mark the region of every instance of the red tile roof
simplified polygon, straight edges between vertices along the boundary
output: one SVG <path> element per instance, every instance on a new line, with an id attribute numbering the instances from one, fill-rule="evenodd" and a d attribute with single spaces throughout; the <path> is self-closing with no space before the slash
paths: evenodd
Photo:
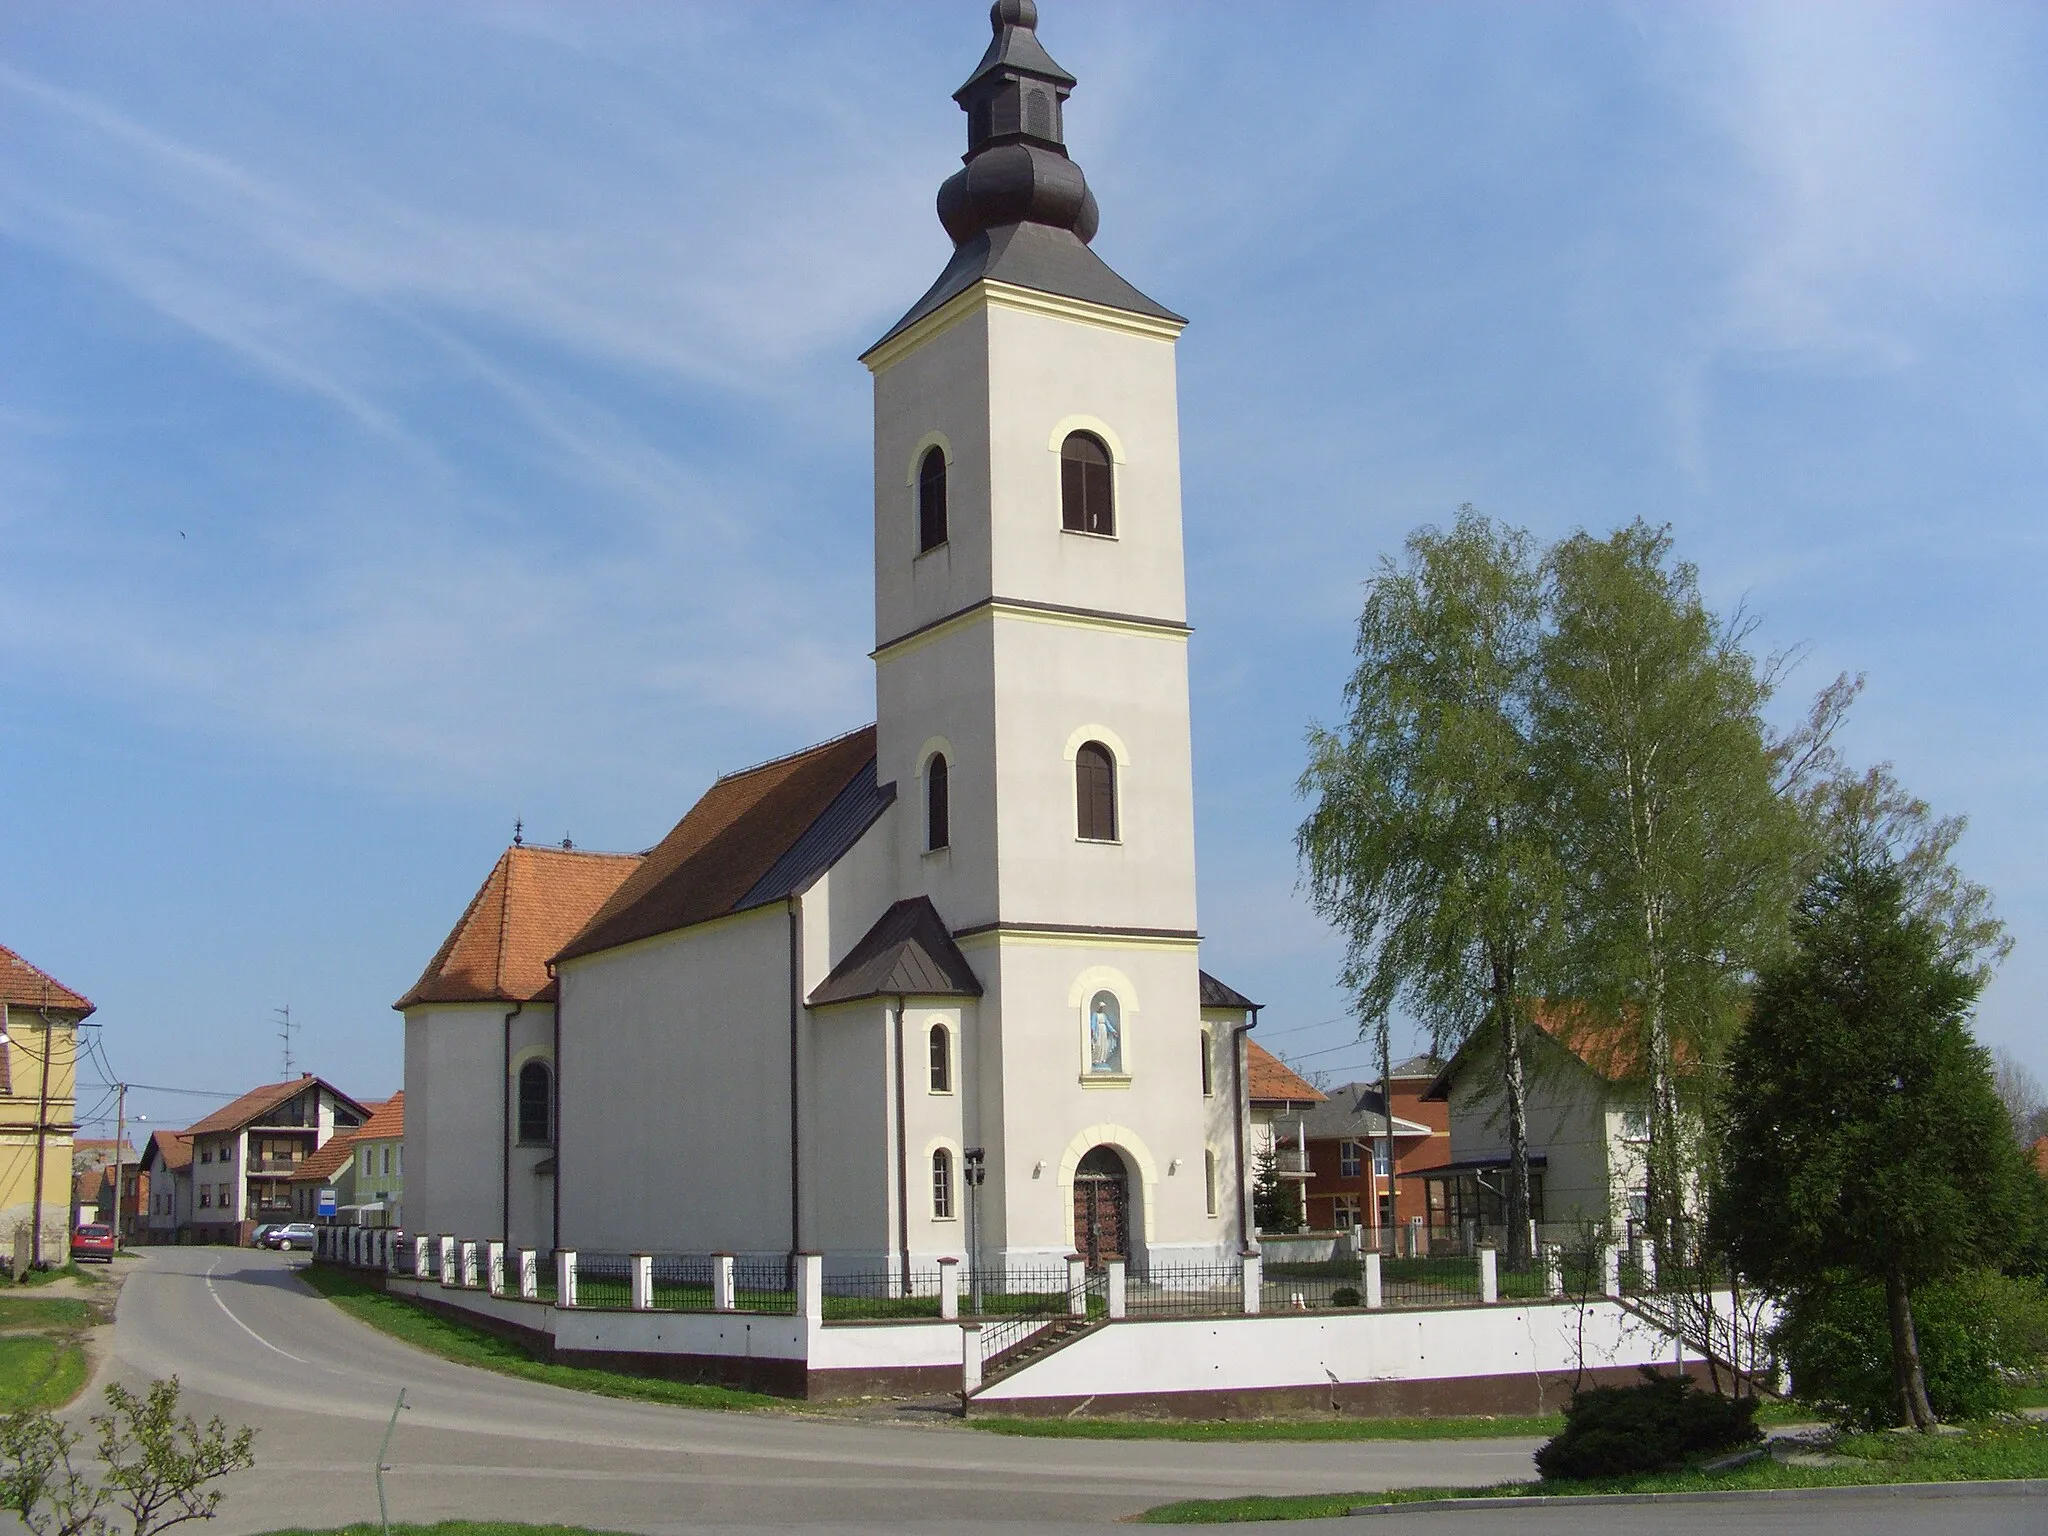
<path id="1" fill-rule="evenodd" d="M 331 1178 L 346 1165 L 353 1154 L 354 1141 L 361 1135 L 360 1129 L 338 1131 L 293 1171 L 290 1182 L 320 1182 Z"/>
<path id="2" fill-rule="evenodd" d="M 404 1133 L 403 1116 L 404 1092 L 400 1091 L 385 1103 L 377 1108 L 366 1122 L 352 1134 L 359 1140 L 401 1139 Z"/>
<path id="3" fill-rule="evenodd" d="M 639 867 L 642 855 L 598 853 L 516 845 L 507 849 L 417 982 L 393 1007 L 403 1010 L 419 1004 L 497 1001 L 523 1003 L 553 995 L 547 960 L 575 935 Z"/>
<path id="4" fill-rule="evenodd" d="M 153 1131 L 143 1154 L 146 1159 L 151 1149 L 155 1150 L 159 1163 L 166 1171 L 175 1172 L 190 1167 L 194 1154 L 192 1141 L 186 1133 L 163 1130 Z"/>
<path id="5" fill-rule="evenodd" d="M 639 865 L 583 929 L 558 952 L 557 960 L 577 957 L 679 929 L 758 904 L 747 900 L 841 796 L 872 770 L 876 754 L 875 728 L 870 725 L 810 749 L 720 778 Z"/>
<path id="6" fill-rule="evenodd" d="M 1322 1101 L 1326 1096 L 1255 1041 L 1247 1039 L 1247 1075 L 1248 1097 L 1253 1102 L 1286 1102 L 1308 1104 Z"/>
<path id="7" fill-rule="evenodd" d="M 14 951 L 0 945 L 0 1004 L 26 1008 L 47 1008 L 76 1013 L 81 1017 L 89 1015 L 96 1010 L 86 998 L 24 960 Z"/>
<path id="8" fill-rule="evenodd" d="M 261 1116 L 286 1103 L 296 1095 L 314 1086 L 324 1087 L 349 1106 L 360 1111 L 363 1107 L 359 1102 L 309 1073 L 295 1079 L 266 1085 L 250 1091 L 186 1129 L 182 1134 L 187 1137 L 241 1130 L 245 1126 L 260 1123 Z"/>

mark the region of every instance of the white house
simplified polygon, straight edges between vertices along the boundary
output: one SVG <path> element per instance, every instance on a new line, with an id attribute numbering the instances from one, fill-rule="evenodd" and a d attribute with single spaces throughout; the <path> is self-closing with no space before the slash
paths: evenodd
<path id="1" fill-rule="evenodd" d="M 1074 82 L 1040 46 L 1029 0 L 1000 0 L 989 49 L 955 98 L 969 119 L 966 164 L 938 194 L 955 255 L 928 292 L 863 355 L 874 385 L 875 724 L 721 780 L 643 857 L 511 849 L 407 998 L 407 1226 L 591 1251 L 826 1252 L 831 1267 L 892 1269 L 954 1255 L 1020 1268 L 1075 1252 L 1145 1264 L 1226 1259 L 1245 1242 L 1244 1030 L 1252 1005 L 1199 971 L 1175 349 L 1184 320 L 1127 284 L 1090 250 L 1097 205 L 1063 143 L 1062 108 Z M 520 914 L 519 883 L 531 875 L 536 899 Z"/>

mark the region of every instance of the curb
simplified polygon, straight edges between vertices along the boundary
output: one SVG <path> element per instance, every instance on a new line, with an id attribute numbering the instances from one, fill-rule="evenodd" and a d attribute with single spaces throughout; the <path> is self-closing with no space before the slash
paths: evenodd
<path id="1" fill-rule="evenodd" d="M 1440 1499 L 1359 1506 L 1345 1511 L 1348 1516 L 1371 1516 L 1425 1511 L 1592 1507 L 1657 1504 L 1800 1501 L 1852 1493 L 1895 1499 L 1943 1499 L 1995 1494 L 2048 1498 L 2048 1478 L 1890 1484 L 1849 1484 L 1824 1487 L 1587 1495 L 1530 1495 Z"/>

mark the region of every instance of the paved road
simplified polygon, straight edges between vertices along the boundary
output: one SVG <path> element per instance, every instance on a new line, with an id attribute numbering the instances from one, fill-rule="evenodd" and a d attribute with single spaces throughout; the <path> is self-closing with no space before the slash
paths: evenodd
<path id="1" fill-rule="evenodd" d="M 420 1354 L 348 1318 L 307 1291 L 284 1256 L 216 1249 L 156 1249 L 125 1282 L 108 1370 L 130 1380 L 178 1374 L 192 1410 L 258 1426 L 258 1469 L 235 1480 L 216 1531 L 223 1536 L 287 1526 L 327 1526 L 376 1517 L 372 1462 L 399 1387 L 408 1391 L 386 1478 L 394 1519 L 498 1518 L 583 1524 L 639 1533 L 788 1531 L 817 1536 L 974 1530 L 992 1536 L 1069 1536 L 1171 1498 L 1378 1488 L 1402 1484 L 1483 1484 L 1527 1472 L 1533 1441 L 1286 1444 L 1036 1441 L 939 1426 L 868 1425 L 692 1411 L 596 1398 L 461 1367 Z M 2048 1501 L 1953 1500 L 1928 1508 L 1851 1497 L 1838 1504 L 1748 1508 L 1732 1523 L 1728 1509 L 1696 1506 L 1601 1512 L 1414 1515 L 1345 1522 L 1346 1534 L 1580 1536 L 1591 1525 L 1626 1530 L 1916 1532 L 1939 1520 L 1947 1536 L 1993 1536 L 2047 1528 Z M 1301 1525 L 1235 1527 L 1305 1536 Z"/>

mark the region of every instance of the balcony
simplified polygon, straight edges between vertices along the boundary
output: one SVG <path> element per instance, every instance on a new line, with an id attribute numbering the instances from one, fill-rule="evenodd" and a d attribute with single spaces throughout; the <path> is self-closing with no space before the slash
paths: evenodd
<path id="1" fill-rule="evenodd" d="M 1307 1179 L 1314 1176 L 1307 1152 L 1299 1148 L 1281 1146 L 1273 1151 L 1273 1171 L 1278 1177 L 1296 1179 Z"/>
<path id="2" fill-rule="evenodd" d="M 303 1160 L 273 1157 L 271 1158 L 253 1158 L 248 1161 L 246 1172 L 251 1175 L 290 1175 L 300 1168 Z"/>

